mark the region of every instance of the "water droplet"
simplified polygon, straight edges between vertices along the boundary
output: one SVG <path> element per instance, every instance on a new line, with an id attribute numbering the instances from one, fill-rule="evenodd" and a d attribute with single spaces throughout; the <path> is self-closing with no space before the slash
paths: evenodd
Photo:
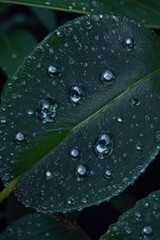
<path id="1" fill-rule="evenodd" d="M 69 198 L 68 196 L 67 203 L 70 205 L 74 205 L 75 204 L 75 200 L 71 195 Z"/>
<path id="2" fill-rule="evenodd" d="M 106 169 L 103 175 L 104 178 L 106 179 L 110 179 L 112 176 L 112 172 L 110 170 Z"/>
<path id="3" fill-rule="evenodd" d="M 17 132 L 14 137 L 15 140 L 17 144 L 20 144 L 27 141 L 28 139 L 27 135 L 25 133 L 21 132 Z"/>
<path id="4" fill-rule="evenodd" d="M 85 92 L 83 88 L 81 86 L 75 85 L 71 87 L 69 91 L 69 99 L 71 103 L 75 106 L 81 104 L 81 103 L 85 96 Z"/>
<path id="5" fill-rule="evenodd" d="M 42 123 L 51 122 L 53 122 L 54 121 L 57 114 L 57 110 L 58 104 L 55 100 L 54 98 L 48 97 L 45 99 L 43 99 L 39 101 L 37 111 L 37 115 L 40 119 L 41 121 L 42 119 Z"/>
<path id="6" fill-rule="evenodd" d="M 52 172 L 49 170 L 47 170 L 46 173 L 46 179 L 49 180 L 53 177 Z"/>
<path id="7" fill-rule="evenodd" d="M 143 146 L 141 144 L 137 144 L 136 146 L 136 150 L 139 151 L 143 151 Z"/>
<path id="8" fill-rule="evenodd" d="M 30 117 L 31 116 L 34 114 L 34 110 L 32 109 L 28 109 L 27 113 Z"/>
<path id="9" fill-rule="evenodd" d="M 99 135 L 95 141 L 94 146 L 93 144 L 94 150 L 96 154 L 99 159 L 104 159 L 104 158 L 112 153 L 114 146 L 114 138 L 112 134 L 109 134 L 106 133 Z"/>
<path id="10" fill-rule="evenodd" d="M 59 72 L 58 66 L 54 65 L 49 65 L 47 71 L 49 76 L 52 77 L 56 76 L 60 73 Z"/>
<path id="11" fill-rule="evenodd" d="M 91 29 L 92 27 L 92 25 L 90 21 L 86 21 L 85 26 L 86 29 Z"/>
<path id="12" fill-rule="evenodd" d="M 103 71 L 100 76 L 100 78 L 101 82 L 107 85 L 110 85 L 114 83 L 115 79 L 115 75 L 112 70 L 106 69 L 108 70 Z"/>
<path id="13" fill-rule="evenodd" d="M 141 103 L 140 102 L 139 99 L 135 98 L 131 98 L 133 99 L 130 99 L 130 103 L 132 107 L 137 106 Z"/>
<path id="14" fill-rule="evenodd" d="M 124 39 L 123 44 L 124 47 L 128 49 L 126 50 L 133 50 L 135 46 L 134 39 L 130 37 L 128 37 Z"/>
<path id="15" fill-rule="evenodd" d="M 73 148 L 72 150 L 71 148 L 70 156 L 73 161 L 74 159 L 74 161 L 79 159 L 80 157 L 80 153 L 78 149 L 77 148 Z"/>
<path id="16" fill-rule="evenodd" d="M 0 122 L 3 124 L 7 123 L 6 122 L 6 120 L 5 116 L 0 116 Z"/>
<path id="17" fill-rule="evenodd" d="M 153 234 L 153 228 L 150 226 L 144 226 L 144 227 L 142 231 L 142 235 L 145 236 L 149 236 Z"/>
<path id="18" fill-rule="evenodd" d="M 123 123 L 123 118 L 119 117 L 117 117 L 117 121 L 119 124 Z"/>
<path id="19" fill-rule="evenodd" d="M 78 164 L 75 170 L 75 174 L 77 178 L 78 181 L 82 181 L 86 179 L 88 177 L 89 173 L 89 169 L 86 165 L 80 164 Z"/>

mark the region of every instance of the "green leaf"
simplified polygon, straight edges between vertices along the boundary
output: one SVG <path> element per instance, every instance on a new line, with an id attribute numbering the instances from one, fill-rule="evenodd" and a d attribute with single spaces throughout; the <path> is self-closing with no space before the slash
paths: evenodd
<path id="1" fill-rule="evenodd" d="M 78 228 L 74 230 L 74 231 L 70 229 L 70 231 L 63 226 L 61 225 L 50 217 L 41 214 L 35 213 L 37 214 L 31 214 L 21 218 L 12 223 L 1 235 L 0 233 L 0 240 L 8 240 L 19 239 L 23 240 L 27 239 L 36 240 L 65 240 L 83 240 L 88 240 L 89 238 L 79 229 Z"/>
<path id="2" fill-rule="evenodd" d="M 125 213 L 119 218 L 118 222 L 110 226 L 110 227 L 107 233 L 100 238 L 102 240 L 126 240 L 131 239 L 129 240 L 142 239 L 150 239 L 159 240 L 160 232 L 159 221 L 160 223 L 160 191 L 158 191 L 150 194 L 150 195 L 143 199 L 138 202 L 137 203 L 134 208 L 131 209 Z"/>
<path id="3" fill-rule="evenodd" d="M 22 4 L 38 6 L 56 9 L 59 10 L 70 11 L 80 13 L 92 13 L 90 12 L 99 13 L 107 13 L 111 12 L 120 13 L 126 15 L 126 16 L 134 18 L 140 21 L 142 21 L 147 25 L 151 27 L 158 28 L 160 27 L 160 4 L 159 0 L 138 0 L 140 1 L 135 0 L 129 1 L 131 0 L 124 0 L 120 1 L 116 0 L 77 0 L 74 1 L 70 0 L 66 1 L 60 0 L 53 0 L 55 1 L 49 0 L 15 0 L 1 0 L 1 2 L 15 3 Z"/>
<path id="4" fill-rule="evenodd" d="M 11 76 L 16 70 L 19 65 L 23 60 L 26 55 L 28 55 L 33 48 L 36 44 L 36 41 L 34 37 L 31 33 L 26 30 L 16 30 L 18 31 L 2 32 L 0 34 L 0 65 L 3 69 L 5 73 L 9 76 Z"/>
<path id="5" fill-rule="evenodd" d="M 18 198 L 26 205 L 37 209 L 42 212 L 53 211 L 68 211 L 82 208 L 105 201 L 118 194 L 137 179 L 158 153 L 160 141 L 159 133 L 160 129 L 160 114 L 159 110 L 160 104 L 160 45 L 159 38 L 153 33 L 136 22 L 125 17 L 112 15 L 92 15 L 76 19 L 59 28 L 48 36 L 32 53 L 19 68 L 16 73 L 6 86 L 3 93 L 0 115 L 0 146 L 1 152 L 0 157 L 1 174 L 4 184 L 8 183 L 17 176 L 25 174 L 15 193 Z"/>
<path id="6" fill-rule="evenodd" d="M 35 7 L 31 7 L 31 9 L 32 11 L 41 23 L 49 32 L 52 31 L 57 28 L 57 24 L 56 19 L 54 12 L 48 9 L 44 9 Z"/>

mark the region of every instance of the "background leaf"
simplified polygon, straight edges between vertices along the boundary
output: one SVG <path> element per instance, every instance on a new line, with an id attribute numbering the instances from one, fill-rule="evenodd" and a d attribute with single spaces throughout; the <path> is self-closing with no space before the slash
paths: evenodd
<path id="1" fill-rule="evenodd" d="M 101 13 L 99 12 L 105 13 L 114 12 L 123 14 L 129 17 L 131 17 L 143 22 L 151 27 L 159 28 L 160 26 L 160 4 L 159 0 L 138 0 L 140 1 L 134 0 L 132 1 L 128 0 L 124 0 L 120 1 L 116 0 L 94 0 L 96 1 L 88 0 L 75 0 L 74 2 L 71 0 L 67 1 L 53 0 L 55 1 L 49 0 L 44 1 L 42 0 L 16 0 L 18 1 L 10 0 L 1 0 L 1 2 L 17 3 L 24 4 L 29 4 L 43 7 L 52 8 L 60 10 L 69 11 L 80 13 L 90 13 L 88 12 Z"/>
<path id="2" fill-rule="evenodd" d="M 107 200 L 121 192 L 141 174 L 159 151 L 159 131 L 160 127 L 159 120 L 160 116 L 159 111 L 160 95 L 159 97 L 160 53 L 159 40 L 154 33 L 146 29 L 138 23 L 125 17 L 112 15 L 92 15 L 76 19 L 61 27 L 47 37 L 32 53 L 9 82 L 4 91 L 2 98 L 1 113 L 1 136 L 1 175 L 5 185 L 16 177 L 27 172 L 17 189 L 15 195 L 27 206 L 33 207 L 40 211 L 44 212 L 61 211 L 65 212 L 75 209 L 80 209 Z"/>
<path id="3" fill-rule="evenodd" d="M 126 240 L 131 239 L 129 240 L 142 239 L 150 239 L 159 240 L 160 232 L 159 224 L 160 218 L 160 191 L 156 191 L 158 192 L 154 192 L 147 197 L 139 201 L 135 206 L 135 207 L 125 213 L 119 218 L 118 222 L 110 226 L 110 227 L 107 233 L 101 237 L 101 240 L 110 240 L 114 239 L 121 240 Z"/>
<path id="4" fill-rule="evenodd" d="M 11 76 L 16 70 L 19 65 L 24 59 L 25 56 L 28 55 L 33 48 L 36 44 L 37 43 L 35 38 L 29 31 L 25 30 L 14 30 L 16 31 L 4 32 L 0 32 L 0 53 L 1 51 L 0 58 L 0 65 L 3 69 L 5 73 L 7 73 L 8 76 Z"/>
<path id="5" fill-rule="evenodd" d="M 13 222 L 1 235 L 0 233 L 0 240 L 11 240 L 15 239 L 16 240 L 20 239 L 23 240 L 27 239 L 36 240 L 47 240 L 45 239 L 52 240 L 50 239 L 59 240 L 73 240 L 77 239 L 78 240 L 83 240 L 81 239 L 87 240 L 89 239 L 86 234 L 81 231 L 82 230 L 78 229 L 73 232 L 68 230 L 63 226 L 58 223 L 50 217 L 41 214 L 35 213 L 37 214 L 31 214 Z"/>

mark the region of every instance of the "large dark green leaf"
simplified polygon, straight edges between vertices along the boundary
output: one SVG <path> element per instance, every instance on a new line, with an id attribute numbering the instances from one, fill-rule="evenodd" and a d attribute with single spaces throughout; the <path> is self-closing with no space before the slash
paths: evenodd
<path id="1" fill-rule="evenodd" d="M 19 65 L 24 59 L 25 56 L 28 55 L 33 48 L 36 44 L 36 40 L 33 35 L 29 32 L 25 30 L 19 30 L 15 31 L 11 31 L 7 33 L 3 32 L 0 33 L 0 65 L 3 69 L 6 74 L 10 76 L 14 73 Z"/>
<path id="2" fill-rule="evenodd" d="M 119 218 L 118 222 L 112 225 L 111 226 L 106 234 L 101 237 L 101 240 L 131 240 L 146 239 L 159 240 L 160 238 L 160 225 L 159 227 L 160 219 L 160 191 L 156 191 L 158 192 L 154 192 L 147 197 L 141 200 L 137 203 L 135 207 L 128 211 Z"/>
<path id="3" fill-rule="evenodd" d="M 55 1 L 49 0 L 15 0 L 17 1 L 11 0 L 0 0 L 3 2 L 26 4 L 51 8 L 67 11 L 71 11 L 81 13 L 87 13 L 91 12 L 98 13 L 105 13 L 114 12 L 123 14 L 129 17 L 132 17 L 140 21 L 146 22 L 145 23 L 145 24 L 150 26 L 151 27 L 160 27 L 160 4 L 159 0 L 131 0 L 133 1 L 127 0 L 93 0 L 66 0 L 68 1 L 60 0 L 53 0 Z"/>
<path id="4" fill-rule="evenodd" d="M 160 114 L 159 110 L 160 104 L 160 47 L 159 40 L 154 33 L 146 29 L 138 23 L 125 17 L 112 15 L 93 15 L 80 18 L 68 23 L 49 35 L 33 52 L 26 60 L 6 86 L 2 97 L 0 134 L 1 164 L 1 176 L 6 184 L 14 178 L 27 172 L 22 181 L 17 188 L 16 194 L 22 202 L 41 211 L 66 211 L 81 208 L 107 200 L 121 192 L 139 176 L 153 159 L 159 150 L 160 139 L 159 135 L 160 125 Z M 70 156 L 71 151 L 75 156 L 78 148 L 79 153 L 77 157 Z M 98 142 L 98 136 L 103 138 Z M 103 80 L 104 75 L 108 80 Z M 71 99 L 75 100 L 74 105 Z"/>
<path id="5" fill-rule="evenodd" d="M 28 239 L 33 240 L 73 240 L 88 240 L 89 238 L 79 229 L 78 228 L 73 231 L 73 226 L 70 226 L 70 230 L 61 225 L 53 220 L 52 218 L 45 215 L 39 214 L 32 214 L 27 216 L 26 216 L 14 222 L 1 234 L 0 235 L 0 240 L 17 240 L 19 239 L 24 240 Z M 69 223 L 68 226 L 69 228 Z"/>

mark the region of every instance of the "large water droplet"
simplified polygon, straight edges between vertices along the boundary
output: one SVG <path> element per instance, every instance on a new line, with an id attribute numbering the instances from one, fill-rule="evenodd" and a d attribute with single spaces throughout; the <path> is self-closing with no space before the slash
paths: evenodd
<path id="1" fill-rule="evenodd" d="M 69 99 L 71 103 L 75 106 L 81 104 L 81 103 L 85 96 L 85 92 L 83 88 L 81 86 L 75 85 L 71 87 L 69 91 Z"/>
<path id="2" fill-rule="evenodd" d="M 72 150 L 71 148 L 70 156 L 73 161 L 74 159 L 74 161 L 79 159 L 80 157 L 80 153 L 78 149 L 77 148 L 73 148 Z"/>
<path id="3" fill-rule="evenodd" d="M 101 82 L 107 85 L 110 85 L 114 83 L 115 79 L 115 75 L 112 70 L 108 69 L 104 71 L 103 71 L 100 76 L 100 78 Z"/>
<path id="4" fill-rule="evenodd" d="M 145 236 L 149 236 L 153 234 L 153 228 L 150 226 L 144 226 L 144 227 L 142 231 L 142 235 Z"/>
<path id="5" fill-rule="evenodd" d="M 28 139 L 27 135 L 25 133 L 21 132 L 17 132 L 14 137 L 15 140 L 17 144 L 20 144 L 27 141 Z"/>
<path id="6" fill-rule="evenodd" d="M 124 39 L 123 44 L 123 45 L 126 49 L 131 51 L 132 50 L 133 50 L 135 46 L 134 39 L 130 37 L 128 37 Z"/>
<path id="7" fill-rule="evenodd" d="M 82 181 L 86 179 L 88 177 L 89 173 L 89 169 L 86 165 L 80 164 L 78 164 L 75 170 L 75 174 L 77 178 L 78 181 Z"/>
<path id="8" fill-rule="evenodd" d="M 59 74 L 59 70 L 58 66 L 54 65 L 49 65 L 47 71 L 49 76 L 52 77 L 57 76 Z"/>
<path id="9" fill-rule="evenodd" d="M 57 110 L 58 104 L 55 100 L 54 98 L 48 97 L 45 99 L 43 99 L 39 101 L 37 111 L 37 115 L 43 123 L 49 122 L 53 122 L 54 121 L 57 114 Z"/>
<path id="10" fill-rule="evenodd" d="M 94 150 L 96 154 L 99 159 L 103 159 L 112 153 L 114 146 L 114 138 L 112 134 L 104 133 L 100 135 L 99 135 L 95 141 L 94 146 L 93 144 Z"/>

